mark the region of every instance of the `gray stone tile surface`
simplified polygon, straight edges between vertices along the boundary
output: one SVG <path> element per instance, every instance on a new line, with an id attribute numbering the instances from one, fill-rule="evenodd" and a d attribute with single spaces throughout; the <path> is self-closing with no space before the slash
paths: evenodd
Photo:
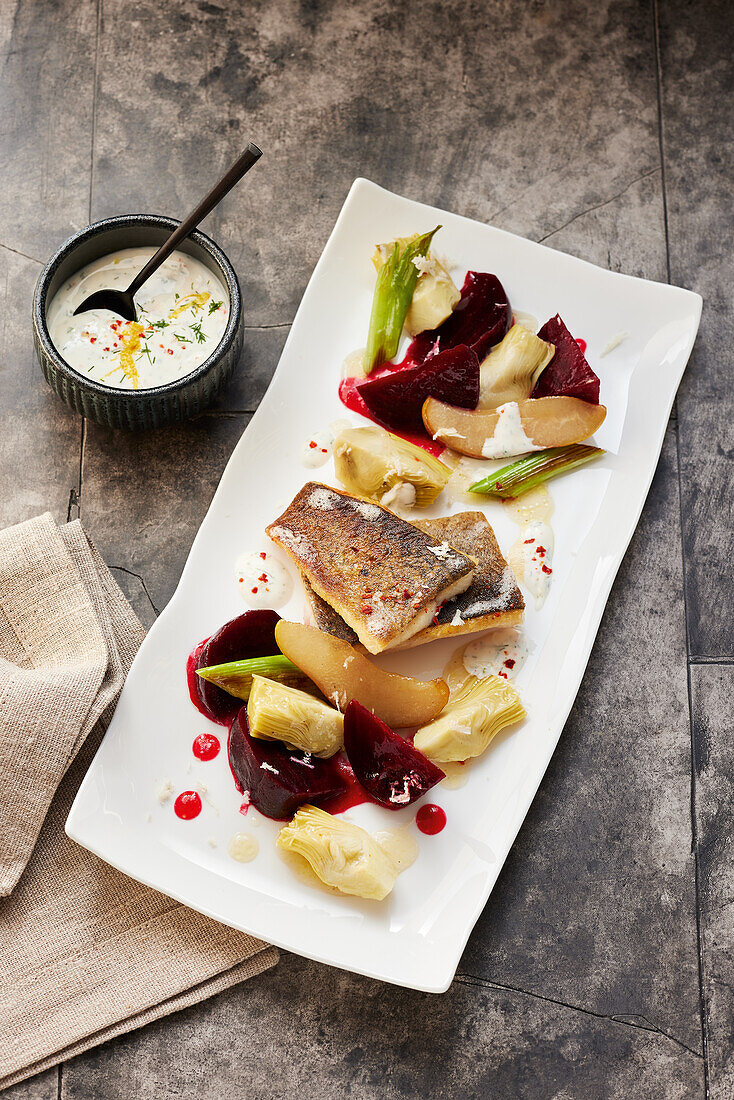
<path id="1" fill-rule="evenodd" d="M 250 1100 L 277 1100 L 294 1095 L 316 1100 L 348 1096 L 369 1100 L 444 1098 L 474 1100 L 536 1100 L 552 1096 L 568 1100 L 681 1100 L 703 1096 L 703 1060 L 665 1036 L 492 985 L 460 979 L 442 996 L 422 994 L 353 977 L 289 956 L 265 976 L 198 1007 L 98 1049 L 65 1066 L 61 1100 L 111 1100 L 134 1096 L 147 1100 L 193 1095 L 201 1098 L 246 1097 Z"/>
<path id="2" fill-rule="evenodd" d="M 72 4 L 42 0 L 20 0 L 0 5 L 0 49 L 3 63 L 0 90 L 3 123 L 0 134 L 0 244 L 43 262 L 61 242 L 89 221 L 89 187 L 93 127 L 94 69 L 98 6 L 95 0 L 80 0 Z"/>
<path id="3" fill-rule="evenodd" d="M 0 128 L 0 480 L 0 522 L 4 526 L 49 509 L 58 521 L 66 518 L 71 488 L 78 487 L 81 426 L 79 419 L 56 400 L 44 383 L 33 349 L 30 318 L 33 289 L 43 264 L 53 249 L 88 220 L 93 77 L 87 61 L 94 52 L 96 18 L 93 0 L 82 0 L 68 12 L 39 0 L 25 0 L 21 3 L 0 5 L 0 113 L 4 122 Z M 72 84 L 70 73 L 79 70 Z"/>
<path id="4" fill-rule="evenodd" d="M 214 411 L 254 411 L 262 398 L 277 364 L 290 329 L 290 324 L 246 328 L 243 352 L 232 382 L 218 397 L 213 406 Z"/>
<path id="5" fill-rule="evenodd" d="M 131 434 L 89 423 L 85 449 L 82 505 L 85 527 L 117 577 L 133 597 L 134 605 L 149 623 L 151 611 L 160 613 L 175 589 L 192 542 L 210 502 L 227 461 L 249 418 L 238 414 L 204 414 L 194 421 L 155 432 Z"/>
<path id="6" fill-rule="evenodd" d="M 732 737 L 734 726 L 734 665 L 704 665 L 691 667 L 691 682 L 695 764 L 695 797 L 700 891 L 702 962 L 710 1092 L 712 1100 L 727 1100 L 734 1095 L 734 816 L 734 743 Z"/>
<path id="7" fill-rule="evenodd" d="M 3 1100 L 58 1100 L 59 1088 L 59 1068 L 53 1068 L 3 1091 Z"/>
<path id="8" fill-rule="evenodd" d="M 686 565 L 686 585 L 690 652 L 694 655 L 734 657 L 734 620 L 730 600 L 719 595 L 731 592 L 731 536 L 734 519 L 734 390 L 732 379 L 734 255 L 731 244 L 734 233 L 734 209 L 731 199 L 734 159 L 732 123 L 734 25 L 731 4 L 724 0 L 676 1 L 660 5 L 660 47 L 663 126 L 672 281 L 698 291 L 704 298 L 704 320 L 678 399 L 681 477 Z"/>
<path id="9" fill-rule="evenodd" d="M 0 247 L 0 468 L 3 491 L 0 497 L 0 522 L 3 527 L 49 510 L 60 523 L 66 519 L 71 489 L 78 488 L 82 427 L 80 419 L 56 399 L 45 383 L 33 348 L 31 321 L 31 306 L 34 287 L 41 269 L 39 264 Z"/>
<path id="10" fill-rule="evenodd" d="M 277 970 L 220 997 L 100 1048 L 7 1093 L 14 1100 L 118 1100 L 177 1097 L 417 1097 L 700 1098 L 732 1095 L 731 665 L 687 663 L 687 655 L 731 658 L 731 355 L 731 144 L 724 105 L 731 92 L 731 14 L 726 0 L 511 3 L 452 0 L 416 10 L 394 0 L 254 0 L 233 4 L 204 0 L 18 0 L 0 7 L 1 106 L 0 355 L 0 523 L 10 523 L 48 508 L 63 520 L 73 489 L 86 526 L 146 625 L 167 604 L 227 459 L 268 384 L 304 288 L 354 176 L 492 223 L 618 271 L 694 287 L 706 296 L 703 325 L 647 506 L 612 593 L 589 668 L 560 745 L 447 995 L 432 997 L 358 979 L 285 954 Z M 82 423 L 50 394 L 36 366 L 30 336 L 30 297 L 41 263 L 62 239 L 91 218 L 137 209 L 183 215 L 250 137 L 263 146 L 266 157 L 205 224 L 234 260 L 242 283 L 248 333 L 239 372 L 211 411 L 184 426 L 133 436 Z M 687 683 L 690 674 L 695 768 L 692 772 Z M 610 337 L 625 325 L 610 317 Z"/>

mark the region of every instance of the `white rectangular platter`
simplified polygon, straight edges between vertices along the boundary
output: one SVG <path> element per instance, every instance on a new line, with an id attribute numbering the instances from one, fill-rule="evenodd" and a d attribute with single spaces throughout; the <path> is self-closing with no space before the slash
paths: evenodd
<path id="1" fill-rule="evenodd" d="M 109 730 L 74 802 L 67 824 L 68 835 L 120 870 L 215 919 L 322 962 L 420 990 L 443 992 L 452 980 L 466 940 L 489 895 L 550 760 L 581 681 L 612 583 L 638 519 L 655 470 L 672 403 L 698 329 L 702 299 L 691 292 L 614 273 L 482 224 L 392 194 L 361 178 L 355 181 L 303 298 L 270 388 L 231 457 L 172 599 L 147 636 L 132 667 Z M 333 896 L 300 882 L 276 854 L 277 824 L 252 811 L 243 819 L 224 751 L 208 764 L 193 759 L 191 741 L 211 724 L 194 709 L 187 694 L 185 662 L 193 645 L 245 609 L 237 588 L 234 563 L 243 552 L 272 548 L 263 532 L 307 479 L 334 481 L 332 464 L 310 472 L 300 462 L 309 435 L 348 415 L 336 395 L 342 360 L 365 341 L 375 276 L 370 260 L 375 243 L 431 228 L 439 222 L 444 226 L 434 244 L 455 263 L 454 278 L 460 287 L 467 268 L 498 274 L 515 309 L 532 313 L 541 323 L 558 311 L 574 335 L 588 341 L 587 357 L 601 378 L 601 398 L 609 413 L 595 441 L 609 453 L 594 464 L 553 483 L 555 550 L 551 594 L 539 612 L 529 599 L 525 630 L 531 652 L 516 682 L 529 716 L 472 765 L 467 783 L 459 789 L 435 788 L 429 797 L 446 809 L 447 827 L 437 836 L 418 835 L 410 808 L 391 813 L 371 804 L 352 809 L 348 817 L 369 830 L 406 824 L 419 839 L 419 855 L 383 904 Z M 440 642 L 381 659 L 385 666 L 425 678 L 438 674 L 459 641 Z M 204 786 L 204 810 L 193 822 L 176 819 L 171 800 L 160 805 L 155 791 L 168 778 L 176 792 Z M 245 828 L 259 838 L 259 855 L 252 863 L 237 863 L 226 853 L 229 837 Z M 518 531 L 499 503 L 484 508 L 506 555 Z M 303 621 L 306 601 L 294 574 L 294 595 L 279 613 Z M 628 336 L 604 358 L 601 352 L 623 330 Z M 447 510 L 460 511 L 471 505 L 456 502 Z"/>

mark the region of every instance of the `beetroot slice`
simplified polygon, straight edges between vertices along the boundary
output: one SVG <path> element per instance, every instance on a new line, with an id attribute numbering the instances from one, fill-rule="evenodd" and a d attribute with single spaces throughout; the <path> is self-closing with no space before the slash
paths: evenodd
<path id="1" fill-rule="evenodd" d="M 375 377 L 357 384 L 356 389 L 372 414 L 385 426 L 398 430 L 419 430 L 423 428 L 422 407 L 425 400 L 431 396 L 451 405 L 469 409 L 476 408 L 479 398 L 479 361 L 474 351 L 465 345 L 459 345 L 432 356 L 421 363 Z"/>
<path id="2" fill-rule="evenodd" d="M 347 706 L 344 716 L 344 731 L 345 751 L 357 779 L 373 800 L 390 809 L 397 810 L 413 803 L 445 777 L 444 773 L 409 742 L 401 737 L 357 701 L 352 699 Z"/>
<path id="3" fill-rule="evenodd" d="M 318 760 L 298 751 L 290 751 L 283 744 L 250 737 L 246 706 L 241 708 L 231 728 L 228 743 L 228 751 L 230 766 L 237 785 L 241 792 L 247 792 L 251 803 L 265 816 L 278 820 L 290 819 L 300 805 L 344 793 L 345 784 L 329 761 Z"/>
<path id="4" fill-rule="evenodd" d="M 481 362 L 492 347 L 502 339 L 510 327 L 512 314 L 508 298 L 498 278 L 494 274 L 470 271 L 466 276 L 459 301 L 451 314 L 438 328 L 421 333 L 414 340 L 408 349 L 407 358 L 413 362 L 424 362 L 436 349 L 441 351 L 461 345 L 470 346 Z"/>
<path id="5" fill-rule="evenodd" d="M 275 627 L 280 617 L 275 611 L 267 609 L 250 610 L 226 623 L 206 642 L 194 651 L 194 670 L 236 660 L 262 656 L 276 655 L 280 652 L 275 640 Z M 235 698 L 216 685 L 210 683 L 195 675 L 197 697 L 201 704 L 198 708 L 210 719 L 221 724 L 227 724 L 241 708 L 242 700 Z"/>
<path id="6" fill-rule="evenodd" d="M 542 373 L 530 397 L 537 398 L 551 396 L 567 396 L 576 397 L 593 404 L 599 404 L 600 388 L 600 381 L 588 363 L 580 347 L 558 314 L 547 322 L 538 332 L 539 338 L 554 345 L 556 350 L 552 360 Z"/>
<path id="7" fill-rule="evenodd" d="M 203 667 L 200 662 L 200 658 L 209 639 L 205 639 L 196 646 L 187 659 L 187 679 L 190 697 L 192 702 L 201 713 L 210 718 L 209 712 L 204 701 L 201 689 L 204 682 L 196 673 L 197 667 Z"/>

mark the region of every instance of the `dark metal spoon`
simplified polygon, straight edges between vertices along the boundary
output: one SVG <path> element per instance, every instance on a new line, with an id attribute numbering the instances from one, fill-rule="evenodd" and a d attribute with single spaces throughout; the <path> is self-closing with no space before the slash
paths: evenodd
<path id="1" fill-rule="evenodd" d="M 250 142 L 246 149 L 220 180 L 161 246 L 124 291 L 108 289 L 95 292 L 87 297 L 74 311 L 74 315 L 93 309 L 106 309 L 129 321 L 136 321 L 134 295 L 183 239 L 187 237 L 256 162 L 262 156 L 262 151 Z"/>

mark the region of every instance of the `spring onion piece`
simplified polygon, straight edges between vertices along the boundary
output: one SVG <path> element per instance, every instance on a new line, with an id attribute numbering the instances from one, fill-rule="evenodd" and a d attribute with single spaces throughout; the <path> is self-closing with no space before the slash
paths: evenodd
<path id="1" fill-rule="evenodd" d="M 532 454 L 502 468 L 492 475 L 470 486 L 469 491 L 499 498 L 515 498 L 527 492 L 543 482 L 580 466 L 605 453 L 603 449 L 582 444 L 572 444 L 565 446 L 552 448 Z"/>
<path id="2" fill-rule="evenodd" d="M 460 300 L 461 293 L 454 283 L 446 267 L 434 256 L 429 254 L 415 265 L 419 267 L 419 276 L 409 309 L 405 319 L 404 330 L 413 337 L 426 330 L 436 328 L 448 318 Z M 387 243 L 377 245 L 372 257 L 372 261 L 378 273 L 396 243 L 403 247 L 417 239 L 418 233 L 407 237 L 399 237 Z"/>
<path id="3" fill-rule="evenodd" d="M 418 256 L 426 257 L 433 236 L 441 226 L 437 226 L 434 230 L 421 236 L 410 242 L 401 250 L 397 241 L 378 274 L 373 298 L 367 343 L 364 358 L 364 372 L 367 376 L 372 370 L 395 355 L 398 349 L 401 334 L 417 283 L 419 272 L 413 261 Z"/>
<path id="4" fill-rule="evenodd" d="M 286 657 L 281 654 L 240 660 L 197 669 L 197 675 L 221 688 L 232 696 L 248 701 L 254 675 L 260 675 L 287 685 L 300 688 L 314 687 L 310 680 Z"/>

